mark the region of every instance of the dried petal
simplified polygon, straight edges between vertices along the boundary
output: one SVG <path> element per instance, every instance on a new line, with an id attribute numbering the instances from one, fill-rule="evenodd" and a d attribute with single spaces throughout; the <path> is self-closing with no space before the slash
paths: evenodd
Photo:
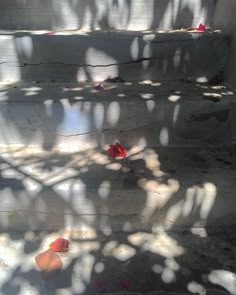
<path id="1" fill-rule="evenodd" d="M 58 270 L 60 270 L 62 267 L 63 266 L 62 261 L 58 254 L 57 254 L 53 251 L 49 249 L 50 250 L 44 251 L 46 252 L 41 253 L 35 257 L 35 260 L 37 265 L 41 271 L 48 272 L 52 272 Z"/>

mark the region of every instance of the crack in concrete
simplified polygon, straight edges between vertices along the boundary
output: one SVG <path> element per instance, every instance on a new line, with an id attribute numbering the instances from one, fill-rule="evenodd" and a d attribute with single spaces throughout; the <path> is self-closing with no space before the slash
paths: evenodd
<path id="1" fill-rule="evenodd" d="M 9 67 L 15 67 L 20 68 L 28 66 L 35 66 L 50 65 L 67 66 L 86 67 L 90 67 L 94 68 L 99 67 L 106 67 L 123 65 L 127 65 L 131 64 L 140 63 L 147 61 L 163 59 L 163 57 L 143 57 L 138 59 L 130 61 L 118 62 L 107 64 L 86 64 L 74 63 L 54 62 L 49 62 L 29 63 L 24 63 L 20 65 L 8 65 L 14 63 L 12 62 L 4 62 L 6 61 L 0 62 L 0 65 L 5 64 Z M 178 56 L 183 56 L 185 55 L 181 53 L 177 53 L 179 54 L 171 55 L 167 56 L 167 58 L 174 58 Z"/>
<path id="2" fill-rule="evenodd" d="M 100 130 L 92 130 L 87 132 L 81 133 L 77 133 L 68 135 L 64 135 L 59 133 L 57 133 L 58 136 L 65 137 L 73 137 L 87 135 L 95 133 L 103 133 L 111 131 L 116 131 L 120 133 L 128 132 L 138 130 L 144 128 L 146 128 L 153 125 L 158 124 L 158 122 L 153 122 L 151 123 L 137 127 L 132 128 L 124 130 L 122 129 L 115 129 L 117 128 L 111 129 L 105 129 L 98 131 Z"/>
<path id="3" fill-rule="evenodd" d="M 133 216 L 138 216 L 140 215 L 136 213 L 124 214 L 119 214 L 115 215 L 102 213 L 78 213 L 56 212 L 52 211 L 48 212 L 43 211 L 31 210 L 2 210 L 4 211 L 0 211 L 0 214 L 5 213 L 16 213 L 39 214 L 50 215 L 48 214 L 61 215 L 78 216 L 103 216 L 112 217 Z M 142 217 L 141 215 L 140 217 Z"/>

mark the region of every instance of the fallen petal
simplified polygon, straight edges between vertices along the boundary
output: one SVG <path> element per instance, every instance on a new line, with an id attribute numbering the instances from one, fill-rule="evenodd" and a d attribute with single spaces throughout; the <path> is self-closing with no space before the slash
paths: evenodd
<path id="1" fill-rule="evenodd" d="M 53 242 L 50 245 L 50 249 L 56 252 L 63 252 L 68 251 L 69 243 L 69 241 L 63 238 L 59 238 L 57 239 Z"/>
<path id="2" fill-rule="evenodd" d="M 63 266 L 62 261 L 58 254 L 57 254 L 52 250 L 48 249 L 50 250 L 44 251 L 46 252 L 41 253 L 35 257 L 35 260 L 37 265 L 41 271 L 48 272 L 52 272 L 58 270 L 60 270 L 62 267 Z"/>
<path id="3" fill-rule="evenodd" d="M 103 89 L 103 85 L 101 84 L 99 84 L 94 87 L 95 90 L 99 90 Z"/>
<path id="4" fill-rule="evenodd" d="M 203 32 L 207 31 L 206 30 L 206 26 L 200 23 L 198 29 L 198 31 Z"/>

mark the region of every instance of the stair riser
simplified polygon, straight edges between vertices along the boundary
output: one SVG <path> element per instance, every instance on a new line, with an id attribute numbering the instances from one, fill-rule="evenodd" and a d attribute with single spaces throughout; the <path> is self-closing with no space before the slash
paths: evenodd
<path id="1" fill-rule="evenodd" d="M 66 35 L 58 33 L 57 35 L 38 35 L 31 33 L 16 33 L 0 36 L 0 69 L 2 81 L 72 81 L 103 81 L 109 76 L 115 77 L 120 76 L 125 80 L 139 81 L 148 79 L 155 80 L 165 80 L 186 79 L 195 80 L 201 78 L 207 80 L 211 79 L 217 75 L 223 70 L 228 53 L 229 47 L 228 37 L 219 33 L 183 33 L 185 32 L 156 34 L 128 33 L 89 32 L 85 34 L 78 34 Z"/>
<path id="2" fill-rule="evenodd" d="M 155 100 L 151 100 L 130 102 L 121 101 L 105 102 L 77 102 L 70 105 L 65 99 L 64 101 L 51 103 L 13 103 L 1 105 L 1 114 L 0 147 L 28 146 L 42 146 L 46 148 L 53 148 L 63 149 L 69 151 L 78 150 L 84 147 L 99 147 L 119 141 L 127 147 L 137 146 L 198 146 L 204 144 L 226 144 L 232 142 L 231 127 L 231 108 L 229 102 L 216 103 L 212 102 L 193 102 L 185 103 L 159 102 Z"/>

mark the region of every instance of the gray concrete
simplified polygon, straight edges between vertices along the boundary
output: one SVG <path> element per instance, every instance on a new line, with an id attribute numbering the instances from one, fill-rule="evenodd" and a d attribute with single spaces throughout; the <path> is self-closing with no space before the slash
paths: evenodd
<path id="1" fill-rule="evenodd" d="M 149 79 L 154 80 L 174 80 L 178 79 L 193 80 L 199 79 L 203 81 L 210 80 L 222 72 L 229 52 L 229 36 L 218 32 L 195 33 L 183 31 L 159 33 L 123 32 L 115 32 L 111 33 L 103 32 L 68 32 L 62 31 L 52 35 L 32 31 L 28 32 L 2 31 L 0 35 L 0 81 L 55 81 L 59 82 L 70 81 L 103 81 L 109 76 L 115 77 L 120 76 L 126 80 L 140 81 Z"/>
<path id="2" fill-rule="evenodd" d="M 190 232 L 179 233 L 173 232 L 158 233 L 146 232 L 112 233 L 108 236 L 97 234 L 92 238 L 81 232 L 33 232 L 28 231 L 23 233 L 4 233 L 0 235 L 0 247 L 2 255 L 0 262 L 0 290 L 2 295 L 55 295 L 59 294 L 68 295 L 74 294 L 91 295 L 105 294 L 122 295 L 187 295 L 191 294 L 220 295 L 235 294 L 235 273 L 236 269 L 235 252 L 235 234 L 229 231 L 215 235 L 208 234 L 205 238 Z M 69 253 L 58 253 L 61 257 L 64 266 L 60 272 L 48 273 L 42 273 L 35 264 L 34 257 L 40 253 L 48 249 L 48 244 L 59 236 L 64 236 L 70 240 Z"/>
<path id="3" fill-rule="evenodd" d="M 93 83 L 74 84 L 68 83 L 22 83 L 10 85 L 2 85 L 0 96 L 1 102 L 0 135 L 0 146 L 4 148 L 9 147 L 43 147 L 48 149 L 52 148 L 71 151 L 78 150 L 85 147 L 95 148 L 110 144 L 116 140 L 120 140 L 126 147 L 139 146 L 155 147 L 160 146 L 196 146 L 222 144 L 232 144 L 235 139 L 234 127 L 235 123 L 234 108 L 234 95 L 232 91 L 224 87 L 218 87 L 182 82 L 156 82 L 146 81 L 138 83 L 104 83 L 104 89 L 96 91 Z"/>
<path id="4" fill-rule="evenodd" d="M 134 30 L 165 29 L 187 27 L 193 25 L 197 26 L 201 21 L 207 25 L 211 25 L 215 7 L 215 0 L 188 0 L 184 1 L 154 0 L 129 0 L 120 1 L 98 0 L 79 0 L 75 1 L 65 0 L 25 0 L 21 1 L 15 0 L 8 0 L 0 2 L 0 27 L 3 29 L 37 29 L 35 30 L 46 29 L 52 30 L 59 29 L 82 29 L 123 30 Z"/>
<path id="5" fill-rule="evenodd" d="M 233 0 L 223 1 L 225 0 L 219 0 L 217 4 L 214 19 L 214 26 L 215 28 L 219 28 L 231 34 L 232 38 L 231 47 L 231 51 L 226 65 L 225 76 L 226 81 L 231 84 L 231 85 L 235 90 L 236 88 L 236 30 L 235 32 L 236 25 L 236 21 L 235 17 L 236 11 L 236 2 Z"/>
<path id="6" fill-rule="evenodd" d="M 128 150 L 127 159 L 115 160 L 108 157 L 106 150 L 90 149 L 79 152 L 64 153 L 44 151 L 35 148 L 8 150 L 1 150 L 1 180 L 0 184 L 1 196 L 0 224 L 1 230 L 58 230 L 62 229 L 83 230 L 90 232 L 99 231 L 106 235 L 111 232 L 149 230 L 157 231 L 164 230 L 203 229 L 203 235 L 206 228 L 213 231 L 218 231 L 222 228 L 236 224 L 235 203 L 235 166 L 236 160 L 234 148 L 229 149 L 163 148 L 153 149 L 134 146 Z"/>

